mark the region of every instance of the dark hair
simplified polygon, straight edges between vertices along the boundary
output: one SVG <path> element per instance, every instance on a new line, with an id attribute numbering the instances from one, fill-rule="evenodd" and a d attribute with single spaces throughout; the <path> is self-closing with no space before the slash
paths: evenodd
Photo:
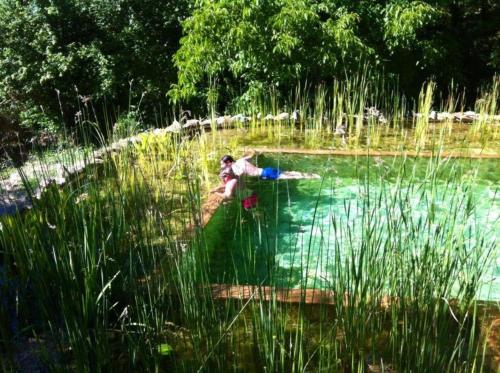
<path id="1" fill-rule="evenodd" d="M 230 155 L 224 155 L 221 159 L 221 161 L 225 163 L 228 162 L 235 162 L 233 157 Z"/>

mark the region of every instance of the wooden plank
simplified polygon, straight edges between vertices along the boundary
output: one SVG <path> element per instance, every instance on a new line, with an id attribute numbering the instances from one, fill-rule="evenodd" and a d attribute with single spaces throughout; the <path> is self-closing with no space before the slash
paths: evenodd
<path id="1" fill-rule="evenodd" d="M 232 299 L 245 301 L 250 299 L 266 301 L 276 300 L 277 302 L 288 303 L 323 304 L 333 305 L 338 298 L 332 291 L 309 288 L 307 289 L 299 289 L 279 288 L 267 286 L 245 285 L 219 284 L 212 284 L 211 287 L 212 296 L 216 299 Z M 384 296 L 378 300 L 380 307 L 384 308 L 388 308 L 392 302 L 396 302 L 398 298 L 392 298 L 388 296 Z M 346 293 L 342 297 L 343 306 L 352 306 L 357 302 Z"/>
<path id="2" fill-rule="evenodd" d="M 458 152 L 443 152 L 438 154 L 433 152 L 427 151 L 416 152 L 414 151 L 386 151 L 376 150 L 356 149 L 348 150 L 334 149 L 330 150 L 320 149 L 316 150 L 293 148 L 278 148 L 259 147 L 251 149 L 258 153 L 272 153 L 293 154 L 316 155 L 326 155 L 349 156 L 396 156 L 421 157 L 427 158 L 439 156 L 442 158 L 462 158 L 485 159 L 500 159 L 500 154 L 480 154 L 474 153 L 470 154 L 466 154 Z"/>
<path id="3" fill-rule="evenodd" d="M 230 299 L 247 300 L 251 299 L 267 301 L 275 300 L 279 302 L 295 303 L 318 304 L 334 304 L 334 297 L 332 292 L 318 289 L 295 289 L 277 288 L 266 286 L 240 285 L 218 284 L 212 284 L 212 294 L 215 299 Z"/>

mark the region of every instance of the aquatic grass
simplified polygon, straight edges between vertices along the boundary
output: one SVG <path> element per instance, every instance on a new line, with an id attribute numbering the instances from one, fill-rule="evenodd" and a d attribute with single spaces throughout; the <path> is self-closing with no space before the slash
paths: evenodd
<path id="1" fill-rule="evenodd" d="M 12 223 L 5 226 L 2 242 L 8 251 L 13 238 L 18 237 L 15 251 L 9 251 L 15 259 L 15 270 L 21 278 L 30 278 L 42 317 L 49 322 L 47 326 L 56 339 L 62 342 L 61 350 L 70 349 L 73 362 L 83 370 L 94 370 L 108 365 L 111 359 L 109 340 L 110 328 L 108 318 L 115 319 L 121 302 L 107 302 L 107 294 L 110 289 L 121 289 L 120 282 L 126 283 L 125 294 L 117 297 L 122 299 L 133 283 L 155 269 L 148 261 L 158 262 L 163 255 L 148 252 L 148 243 L 159 231 L 152 228 L 159 220 L 150 220 L 150 206 L 154 206 L 151 199 L 153 195 L 138 173 L 125 171 L 130 163 L 126 162 L 127 152 L 119 154 L 119 159 L 127 165 L 121 168 L 121 163 L 109 163 L 106 169 L 109 176 L 116 175 L 114 182 L 115 192 L 102 193 L 94 181 L 100 176 L 93 171 L 86 176 L 94 180 L 71 187 L 69 192 L 50 189 L 45 193 L 44 198 L 36 207 L 36 211 L 24 217 L 16 217 Z M 148 325 L 141 322 L 134 322 L 132 329 L 140 329 L 139 335 L 150 334 Z M 128 267 L 119 268 L 128 261 L 127 257 L 131 259 L 135 257 L 142 265 L 138 267 L 130 261 Z M 53 311 L 59 308 L 65 322 L 61 326 L 59 312 L 55 316 Z M 137 248 L 133 242 L 141 242 L 142 250 L 132 255 Z M 138 301 L 139 310 L 147 304 L 145 299 Z M 129 314 L 128 307 L 121 310 L 122 315 Z M 35 237 L 34 241 L 21 239 L 26 236 Z M 155 348 L 150 346 L 150 355 Z M 150 289 L 145 294 L 152 294 Z M 148 324 L 152 321 L 148 316 Z M 31 224 L 34 229 L 28 229 Z"/>
<path id="2" fill-rule="evenodd" d="M 454 224 L 447 220 L 435 226 L 441 230 L 433 231 L 435 217 L 430 213 L 424 220 L 414 220 L 408 213 L 409 194 L 420 194 L 423 202 L 431 203 L 432 199 L 421 193 L 415 179 L 403 194 L 385 193 L 386 198 L 376 197 L 378 203 L 387 203 L 387 208 L 382 210 L 383 205 L 372 206 L 376 211 L 380 210 L 389 212 L 388 220 L 393 222 L 393 231 L 401 233 L 388 237 L 377 234 L 385 227 L 381 219 L 369 218 L 366 200 L 358 207 L 367 218 L 361 226 L 365 238 L 359 248 L 353 240 L 355 227 L 334 221 L 332 225 L 341 229 L 346 240 L 336 244 L 336 274 L 329 287 L 335 295 L 336 337 L 341 333 L 341 340 L 333 342 L 337 346 L 335 352 L 350 369 L 363 369 L 367 356 L 371 359 L 377 354 L 386 361 L 403 369 L 436 369 L 440 366 L 448 370 L 467 371 L 475 364 L 476 354 L 466 354 L 463 349 L 477 350 L 474 331 L 467 325 L 472 316 L 468 315 L 469 303 L 474 295 L 470 290 L 477 288 L 477 278 L 483 269 L 482 264 L 488 256 L 488 248 L 474 247 L 472 253 L 483 253 L 478 255 L 456 250 L 466 256 L 462 258 L 455 256 L 455 244 L 450 239 Z M 305 316 L 299 312 L 296 323 L 297 342 L 279 338 L 286 332 L 274 329 L 271 334 L 276 341 L 271 344 L 268 338 L 270 334 L 265 311 L 260 305 L 258 321 L 264 323 L 261 327 L 252 329 L 252 333 L 264 333 L 263 352 L 268 358 L 269 366 L 277 366 L 275 349 L 281 352 L 279 366 L 286 366 L 290 355 L 278 347 L 287 344 L 294 346 L 299 364 L 313 361 L 308 357 L 299 357 L 303 350 Z M 476 274 L 470 278 L 460 280 L 466 285 L 459 288 L 465 293 L 452 295 L 458 297 L 460 307 L 452 308 L 449 300 L 456 273 Z M 388 345 L 388 337 L 383 337 L 384 331 L 391 324 L 393 352 L 385 350 L 384 345 Z M 433 165 L 425 178 L 434 184 L 436 169 Z M 456 209 L 451 212 L 451 216 L 462 211 L 463 202 L 457 202 Z M 389 296 L 391 300 L 386 308 L 381 308 L 381 300 Z M 422 330 L 422 334 L 408 334 L 408 330 Z M 449 345 L 449 338 L 456 338 L 454 344 Z M 348 255 L 341 254 L 340 246 L 343 252 L 347 247 Z M 447 243 L 452 246 L 444 247 L 441 251 L 442 243 Z M 414 359 L 415 351 L 422 351 Z M 267 306 L 275 307 L 272 301 Z M 454 319 L 462 320 L 457 324 Z M 332 364 L 323 362 L 327 367 Z"/>
<path id="3" fill-rule="evenodd" d="M 298 84 L 294 91 L 290 91 L 288 101 L 283 101 L 272 89 L 260 95 L 258 106 L 248 109 L 253 113 L 261 113 L 261 119 L 257 120 L 255 116 L 250 125 L 252 136 L 257 137 L 260 130 L 264 132 L 268 140 L 285 143 L 296 138 L 301 138 L 300 142 L 310 148 L 346 146 L 350 148 L 386 147 L 389 143 L 386 138 L 397 144 L 404 143 L 407 148 L 413 148 L 419 151 L 428 150 L 432 151 L 442 146 L 453 148 L 464 142 L 461 146 L 467 149 L 475 148 L 479 151 L 489 146 L 493 148 L 498 138 L 493 119 L 499 109 L 491 103 L 496 101 L 494 92 L 499 88 L 493 82 L 490 88 L 485 88 L 478 98 L 475 110 L 482 113 L 473 125 L 468 136 L 463 135 L 465 130 L 452 121 L 451 113 L 458 109 L 464 111 L 464 93 L 452 84 L 448 89 L 448 95 L 444 99 L 435 83 L 430 81 L 423 85 L 418 100 L 414 102 L 399 92 L 397 80 L 387 78 L 384 74 L 373 74 L 365 70 L 358 75 L 333 80 L 330 86 L 322 85 L 314 87 Z M 297 124 L 295 134 L 283 132 L 283 123 L 263 119 L 266 113 L 276 114 L 281 111 L 291 112 L 293 108 L 300 108 L 300 119 Z M 450 113 L 442 123 L 428 123 L 431 110 L 445 110 Z M 347 129 L 347 144 L 338 143 L 340 139 L 332 135 L 333 129 L 343 124 Z M 383 113 L 381 117 L 364 115 L 367 109 Z M 406 116 L 409 111 L 416 113 L 411 127 L 411 119 Z M 478 126 L 481 120 L 487 120 L 488 126 Z"/>
<path id="4" fill-rule="evenodd" d="M 415 126 L 415 145 L 417 150 L 420 150 L 424 148 L 426 144 L 428 128 L 429 128 L 429 114 L 431 110 L 433 102 L 433 97 L 435 92 L 436 84 L 431 81 L 424 85 L 423 85 L 419 95 L 417 113 L 418 111 L 419 115 L 416 119 Z"/>
<path id="5" fill-rule="evenodd" d="M 495 75 L 490 86 L 483 89 L 475 104 L 475 111 L 479 114 L 479 118 L 475 120 L 470 130 L 470 138 L 473 140 L 479 141 L 484 148 L 490 139 L 494 139 L 498 138 L 498 127 L 493 124 L 495 115 L 497 115 L 498 109 L 498 101 L 500 93 L 500 77 Z"/>
<path id="6" fill-rule="evenodd" d="M 327 288 L 335 298 L 334 304 L 319 306 L 313 310 L 305 304 L 281 304 L 274 295 L 269 302 L 262 299 L 265 287 L 281 285 L 274 256 L 279 246 L 275 233 L 284 206 L 278 200 L 285 190 L 290 205 L 294 181 L 272 183 L 272 194 L 278 202 L 249 213 L 236 206 L 234 235 L 226 240 L 238 240 L 241 253 L 234 252 L 227 270 L 238 275 L 225 277 L 231 283 L 244 285 L 239 276 L 249 278 L 258 271 L 264 276 L 255 289 L 260 298 L 247 301 L 213 299 L 210 284 L 214 255 L 200 226 L 200 207 L 208 183 L 214 183 L 220 154 L 236 150 L 240 139 L 225 140 L 218 136 L 203 134 L 188 141 L 176 138 L 141 135 L 142 142 L 106 159 L 104 168 L 92 167 L 65 189 L 50 188 L 32 213 L 5 219 L 0 241 L 9 270 L 31 286 L 32 307 L 40 314 L 31 330 L 59 341 L 60 360 L 52 363 L 63 368 L 98 371 L 118 367 L 127 369 L 195 371 L 200 370 L 267 369 L 273 371 L 303 371 L 323 368 L 333 371 L 367 370 L 367 364 L 393 364 L 401 371 L 419 370 L 470 371 L 481 367 L 480 346 L 474 325 L 473 300 L 484 263 L 488 260 L 488 241 L 476 246 L 484 235 L 479 225 L 460 231 L 459 222 L 474 212 L 474 203 L 469 194 L 474 179 L 465 179 L 458 189 L 453 182 L 462 175 L 452 173 L 445 194 L 450 195 L 449 214 L 443 217 L 434 212 L 440 174 L 449 163 L 433 158 L 423 176 L 404 161 L 388 169 L 370 167 L 356 206 L 345 205 L 347 221 L 333 216 L 326 227 L 318 220 L 311 227 L 306 252 L 311 250 L 313 233 L 320 228 L 321 251 L 329 251 Z M 316 273 L 321 263 L 299 255 L 302 269 Z M 414 197 L 429 214 L 416 218 L 412 214 Z M 19 315 L 29 315 L 29 304 L 21 299 Z M 173 348 L 170 356 L 161 355 L 158 347 L 167 344 Z M 388 177 L 397 177 L 394 189 L 386 186 Z M 303 291 L 314 281 L 300 280 L 299 288 Z M 325 181 L 325 192 L 337 188 L 334 182 Z M 326 240 L 328 230 L 339 238 L 332 243 Z M 317 205 L 312 213 L 319 218 L 325 215 Z M 373 188 L 374 176 L 380 188 Z M 298 249 L 306 243 L 297 240 Z M 354 166 L 362 170 L 364 163 Z"/>

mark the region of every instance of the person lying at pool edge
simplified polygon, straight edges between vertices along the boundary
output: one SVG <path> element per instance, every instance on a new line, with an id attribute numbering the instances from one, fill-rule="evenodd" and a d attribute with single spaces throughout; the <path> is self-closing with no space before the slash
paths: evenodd
<path id="1" fill-rule="evenodd" d="M 249 159 L 253 157 L 254 153 L 249 154 L 235 161 L 231 155 L 226 155 L 222 157 L 220 162 L 221 166 L 221 172 L 220 176 L 225 185 L 213 189 L 212 192 L 217 193 L 227 199 L 231 198 L 237 186 L 239 180 L 241 176 L 259 177 L 265 180 L 290 179 L 320 179 L 319 175 L 312 173 L 306 173 L 295 171 L 284 171 L 274 168 L 260 168 L 252 164 Z M 219 192 L 224 189 L 224 193 Z"/>
<path id="2" fill-rule="evenodd" d="M 236 176 L 240 177 L 244 175 L 255 177 L 260 177 L 265 180 L 288 179 L 320 179 L 319 175 L 312 173 L 306 173 L 295 171 L 284 171 L 274 168 L 260 168 L 252 164 L 252 163 L 248 160 L 254 156 L 254 152 L 235 161 L 231 155 L 226 155 L 221 158 L 221 169 L 228 167 L 230 167 Z"/>

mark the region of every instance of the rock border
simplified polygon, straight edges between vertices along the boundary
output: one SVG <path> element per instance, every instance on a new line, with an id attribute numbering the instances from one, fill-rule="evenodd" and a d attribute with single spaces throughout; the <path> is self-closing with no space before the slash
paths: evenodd
<path id="1" fill-rule="evenodd" d="M 8 215 L 13 215 L 32 208 L 33 204 L 33 199 L 40 199 L 47 188 L 52 185 L 56 185 L 61 187 L 80 175 L 89 167 L 99 165 L 104 163 L 104 157 L 112 153 L 118 152 L 130 145 L 141 141 L 138 136 L 134 136 L 125 139 L 121 139 L 109 145 L 93 151 L 90 155 L 69 165 L 65 165 L 61 163 L 55 163 L 46 167 L 41 166 L 36 168 L 36 172 L 44 173 L 55 172 L 55 176 L 44 177 L 40 180 L 38 185 L 31 192 L 27 191 L 18 170 L 11 173 L 8 179 L 0 180 L 0 191 L 2 194 L 0 197 L 0 217 Z"/>

